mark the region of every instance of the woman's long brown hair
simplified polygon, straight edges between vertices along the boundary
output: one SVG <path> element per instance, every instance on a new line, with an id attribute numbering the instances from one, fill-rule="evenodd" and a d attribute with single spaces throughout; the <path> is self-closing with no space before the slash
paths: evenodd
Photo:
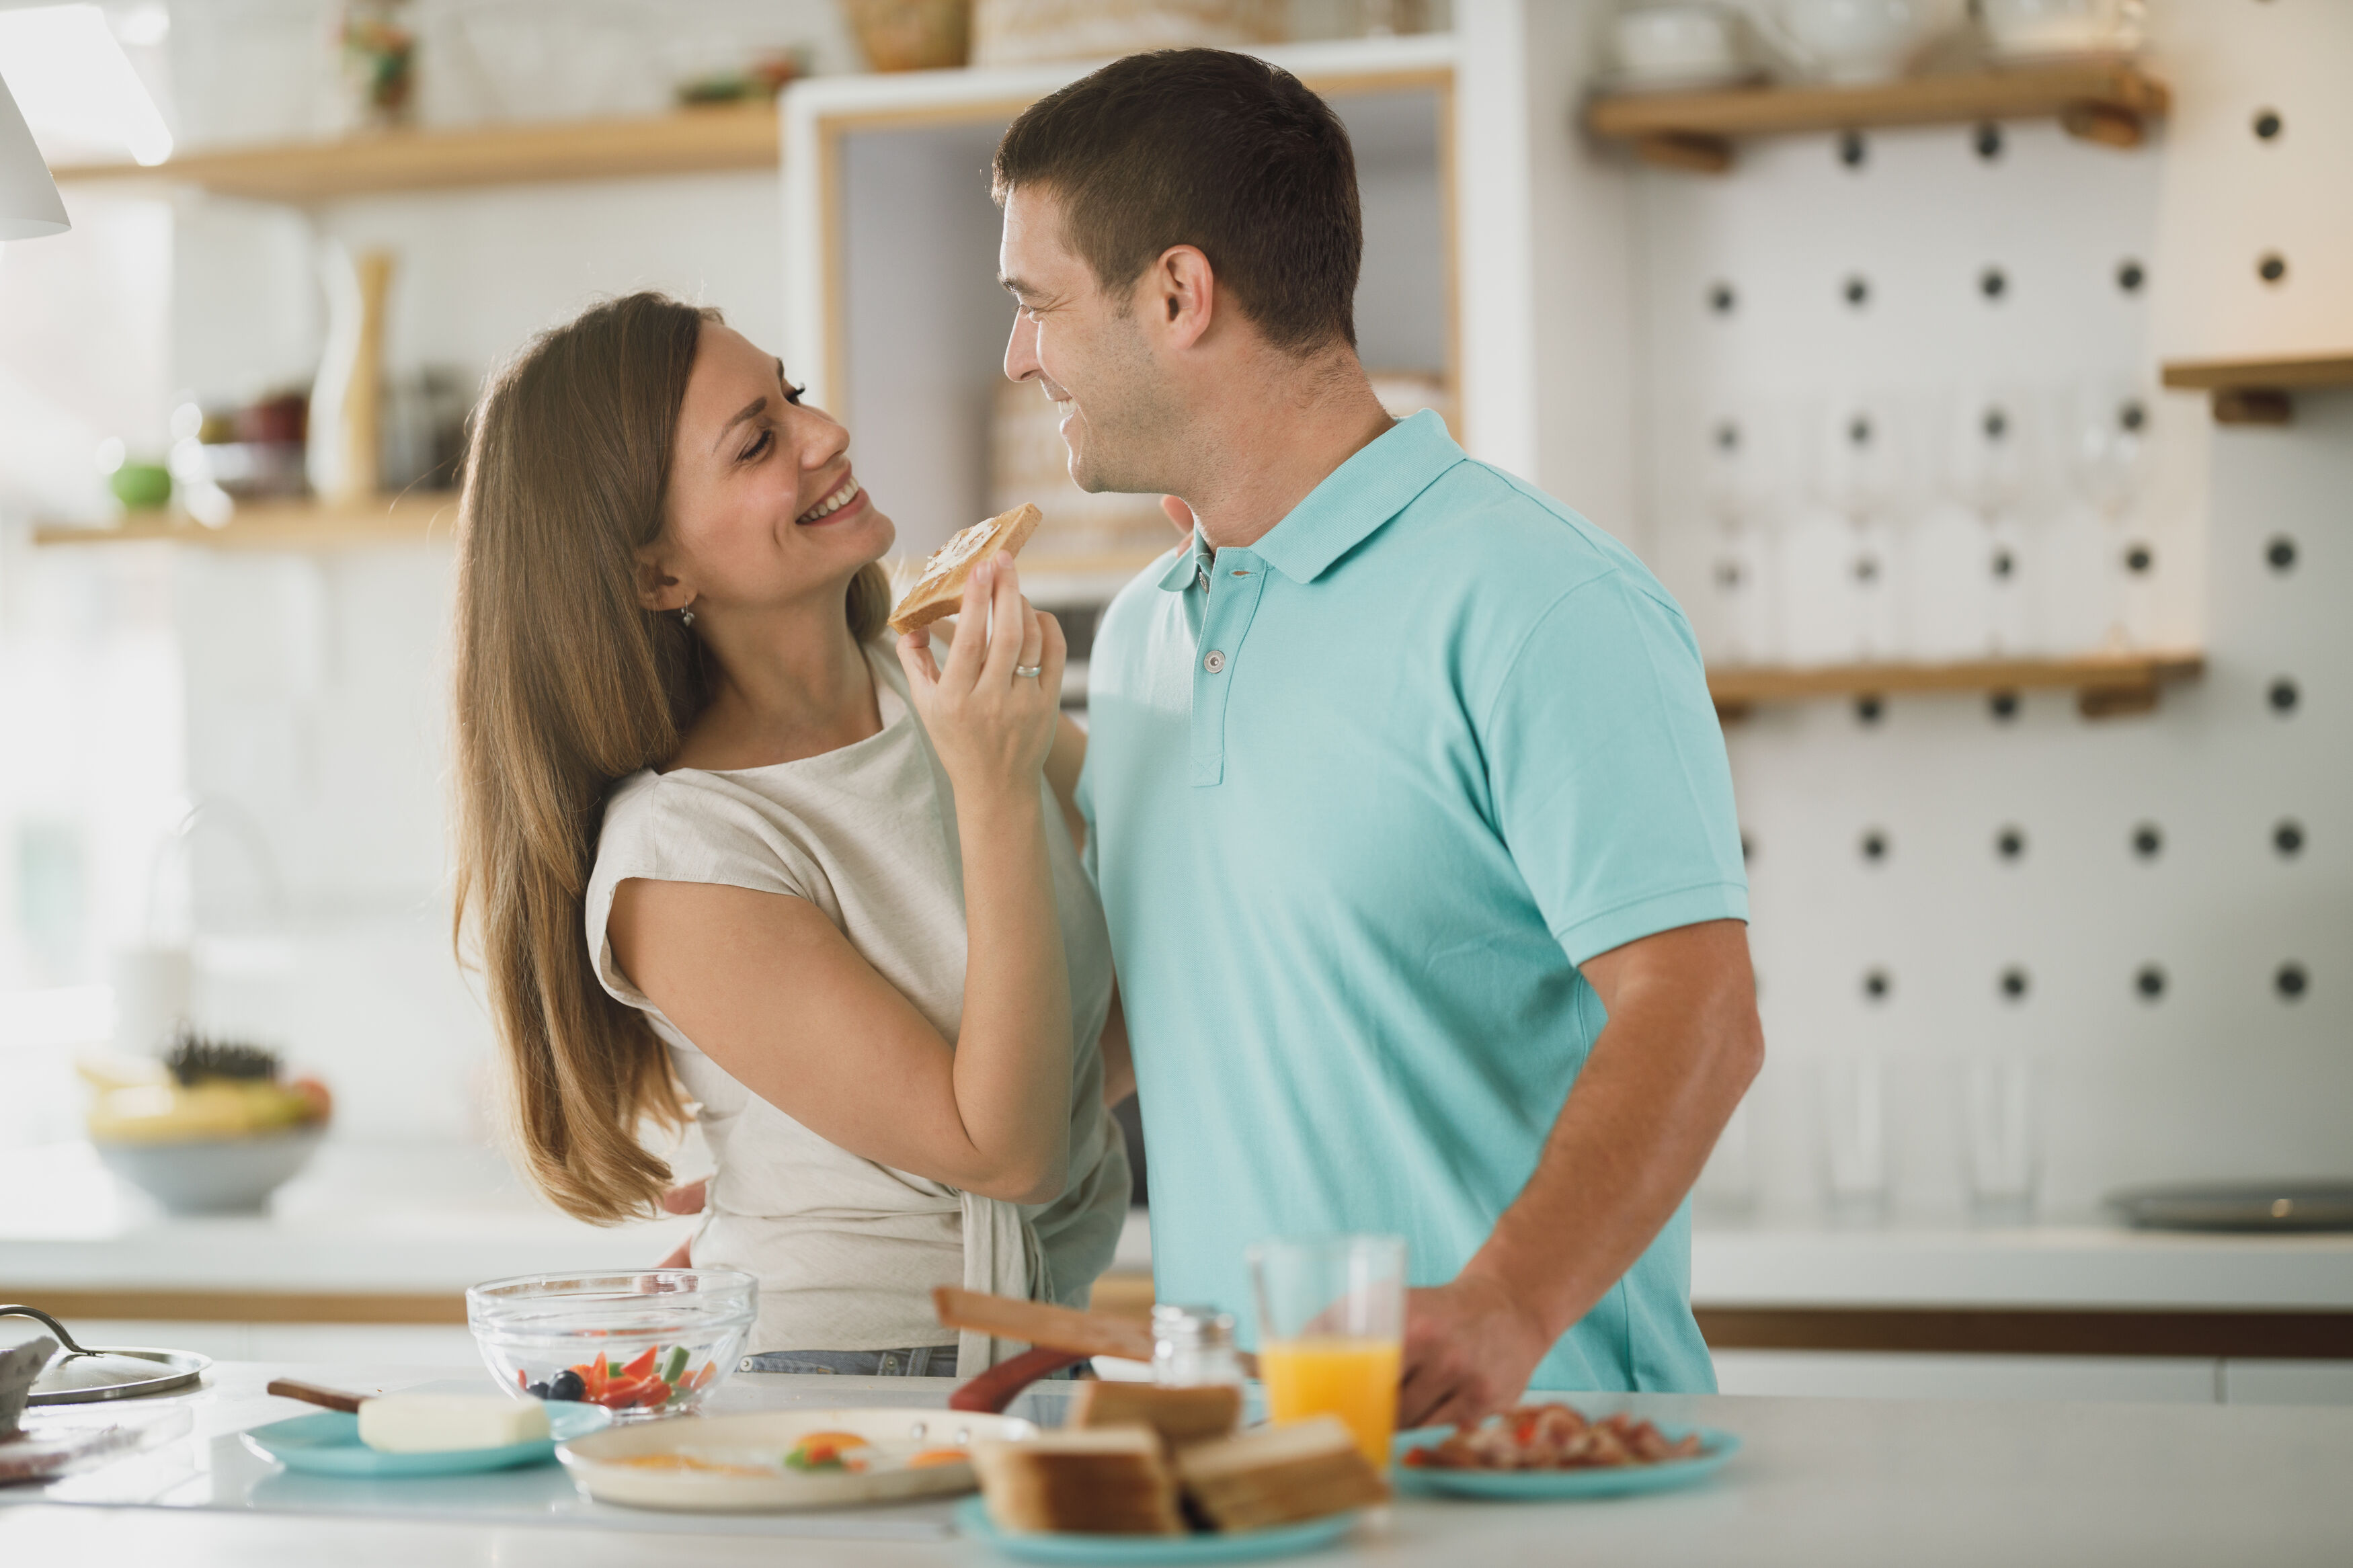
<path id="1" fill-rule="evenodd" d="M 458 944 L 475 948 L 509 1080 L 515 1144 L 528 1177 L 559 1206 L 583 1219 L 609 1223 L 652 1213 L 670 1173 L 639 1138 L 648 1123 L 676 1131 L 687 1114 L 664 1047 L 643 1015 L 602 990 L 587 942 L 584 906 L 607 795 L 615 781 L 670 758 L 709 697 L 702 643 L 675 616 L 651 613 L 638 602 L 637 552 L 659 538 L 675 430 L 703 323 L 719 316 L 651 292 L 606 301 L 536 338 L 493 378 L 473 422 L 459 521 L 454 671 Z M 891 597 L 882 568 L 870 563 L 849 584 L 845 612 L 861 644 L 881 632 Z"/>

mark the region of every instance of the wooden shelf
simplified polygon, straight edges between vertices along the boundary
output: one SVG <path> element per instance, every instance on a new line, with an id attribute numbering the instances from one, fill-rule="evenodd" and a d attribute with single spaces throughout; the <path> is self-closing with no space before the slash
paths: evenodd
<path id="1" fill-rule="evenodd" d="M 165 513 L 133 513 L 113 526 L 40 525 L 34 531 L 37 546 L 81 546 L 138 542 L 168 542 L 218 549 L 316 551 L 419 543 L 453 537 L 458 498 L 448 492 L 425 492 L 391 497 L 358 506 L 332 507 L 311 500 L 244 502 L 227 524 L 215 529 Z"/>
<path id="2" fill-rule="evenodd" d="M 2214 419 L 2222 424 L 2284 425 L 2293 421 L 2293 389 L 2353 388 L 2353 351 L 2326 354 L 2222 360 L 2168 362 L 2162 368 L 2162 384 L 2171 389 L 2209 391 Z"/>
<path id="3" fill-rule="evenodd" d="M 2161 685 L 2197 678 L 2205 668 L 2202 653 L 2185 651 L 2086 655 L 2063 658 L 1968 661 L 1944 664 L 1879 663 L 1810 667 L 1718 667 L 1708 669 L 1709 689 L 1720 714 L 1728 721 L 1743 718 L 1757 704 L 1908 694 L 2005 693 L 2036 689 L 2073 689 L 2085 717 L 2101 718 L 2148 711 L 2155 707 Z"/>
<path id="4" fill-rule="evenodd" d="M 1856 86 L 1804 85 L 1599 96 L 1589 100 L 1585 116 L 1588 129 L 1603 139 L 1630 142 L 1644 160 L 1666 166 L 1715 174 L 1731 167 L 1733 141 L 1745 137 L 1866 128 L 2056 117 L 2072 134 L 2110 145 L 2130 148 L 2143 142 L 2147 120 L 2163 117 L 2170 104 L 2168 88 L 2126 59 L 2050 62 Z"/>
<path id="5" fill-rule="evenodd" d="M 185 184 L 227 195 L 300 204 L 381 193 L 774 168 L 780 162 L 779 121 L 774 103 L 685 110 L 662 116 L 397 132 L 329 142 L 291 143 L 194 153 L 149 168 L 131 163 L 66 165 L 54 171 L 60 183 Z"/>

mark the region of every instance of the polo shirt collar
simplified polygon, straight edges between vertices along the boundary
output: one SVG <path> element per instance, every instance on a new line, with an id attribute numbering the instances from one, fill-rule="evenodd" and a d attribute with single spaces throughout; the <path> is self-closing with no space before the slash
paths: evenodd
<path id="1" fill-rule="evenodd" d="M 1307 584 L 1403 510 L 1446 470 L 1467 458 L 1434 410 L 1424 410 L 1394 426 L 1340 466 L 1250 549 L 1270 565 L 1295 582 Z M 1157 584 L 1166 591 L 1185 591 L 1214 559 L 1214 552 L 1197 527 L 1188 547 L 1177 552 Z"/>
<path id="2" fill-rule="evenodd" d="M 1273 568 L 1297 583 L 1312 583 L 1332 564 L 1402 510 L 1446 470 L 1467 458 L 1435 410 L 1424 410 L 1393 426 L 1342 464 L 1251 548 Z"/>
<path id="3" fill-rule="evenodd" d="M 1190 587 L 1197 580 L 1198 574 L 1214 562 L 1214 552 L 1202 535 L 1198 522 L 1186 545 L 1176 552 L 1167 570 L 1159 580 L 1158 586 L 1166 591 L 1182 591 Z"/>

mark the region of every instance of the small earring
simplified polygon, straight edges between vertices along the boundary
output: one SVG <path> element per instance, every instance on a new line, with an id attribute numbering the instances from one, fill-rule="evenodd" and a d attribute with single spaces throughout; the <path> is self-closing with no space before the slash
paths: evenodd
<path id="1" fill-rule="evenodd" d="M 681 607 L 679 613 L 680 623 L 682 627 L 691 627 L 696 618 L 692 608 L 689 605 Z"/>

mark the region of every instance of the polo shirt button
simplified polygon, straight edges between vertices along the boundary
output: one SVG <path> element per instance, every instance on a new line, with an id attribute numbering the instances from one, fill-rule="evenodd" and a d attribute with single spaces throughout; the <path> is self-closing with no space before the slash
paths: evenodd
<path id="1" fill-rule="evenodd" d="M 1206 655 L 1203 661 L 1204 668 L 1209 673 L 1214 675 L 1221 672 L 1226 663 L 1226 657 L 1221 651 L 1213 649 Z"/>

